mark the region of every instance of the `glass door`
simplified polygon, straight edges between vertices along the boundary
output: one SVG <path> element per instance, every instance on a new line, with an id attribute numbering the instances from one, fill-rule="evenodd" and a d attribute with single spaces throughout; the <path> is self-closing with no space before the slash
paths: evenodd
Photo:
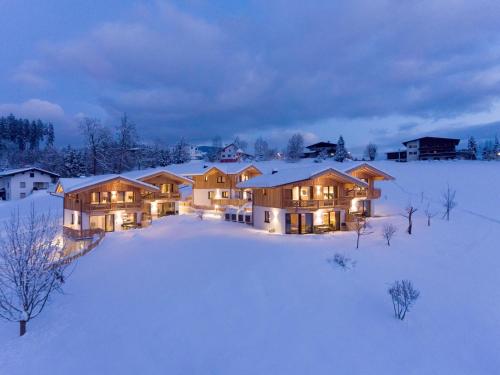
<path id="1" fill-rule="evenodd" d="M 113 232 L 115 229 L 115 215 L 113 214 L 108 214 L 110 215 L 105 215 L 105 231 L 108 232 Z"/>

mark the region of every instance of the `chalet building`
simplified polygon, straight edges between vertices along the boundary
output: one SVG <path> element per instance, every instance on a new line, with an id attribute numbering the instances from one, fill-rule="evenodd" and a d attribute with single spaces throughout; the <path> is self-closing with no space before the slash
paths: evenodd
<path id="1" fill-rule="evenodd" d="M 287 234 L 302 234 L 351 229 L 357 217 L 370 216 L 374 215 L 374 206 L 373 201 L 381 196 L 381 190 L 374 187 L 374 182 L 378 180 L 389 180 L 394 178 L 367 164 L 362 164 L 343 172 L 331 168 L 327 168 L 317 171 L 312 171 L 308 168 L 298 168 L 279 171 L 272 174 L 258 176 L 238 184 L 239 189 L 252 189 L 252 221 L 254 227 L 272 232 Z"/>
<path id="2" fill-rule="evenodd" d="M 407 151 L 405 150 L 401 150 L 399 151 L 395 151 L 387 152 L 386 154 L 387 160 L 393 160 L 401 162 L 406 162 L 407 160 Z"/>
<path id="3" fill-rule="evenodd" d="M 27 168 L 15 169 L 0 171 L 0 200 L 13 200 L 25 198 L 34 191 L 41 190 L 45 190 L 49 188 L 50 184 L 55 184 L 59 178 L 58 174 L 35 167 L 29 167 Z"/>
<path id="4" fill-rule="evenodd" d="M 220 150 L 219 154 L 219 158 L 218 158 L 221 163 L 238 162 L 247 160 L 251 159 L 251 155 L 250 155 L 246 153 L 241 149 L 237 148 L 238 147 L 234 144 L 230 144 Z"/>
<path id="5" fill-rule="evenodd" d="M 334 156 L 336 152 L 337 146 L 335 143 L 331 143 L 329 141 L 325 142 L 321 142 L 310 145 L 306 147 L 307 151 L 304 152 L 304 157 L 307 158 L 315 158 L 321 155 L 323 155 L 326 157 L 332 157 Z"/>
<path id="6" fill-rule="evenodd" d="M 242 206 L 251 201 L 251 190 L 238 188 L 237 184 L 241 182 L 246 181 L 262 174 L 260 170 L 251 164 L 243 164 L 237 163 L 224 165 L 219 164 L 196 171 L 182 173 L 183 175 L 188 176 L 193 180 L 193 188 L 192 201 L 194 208 L 222 210 L 228 206 Z"/>
<path id="7" fill-rule="evenodd" d="M 152 220 L 164 216 L 178 214 L 180 202 L 182 198 L 180 190 L 181 186 L 192 186 L 193 182 L 191 179 L 174 173 L 163 168 L 150 168 L 152 169 L 140 170 L 122 174 L 129 178 L 147 183 L 157 187 L 160 191 L 147 193 L 142 197 L 144 204 L 144 210 L 143 215 L 149 216 Z"/>
<path id="8" fill-rule="evenodd" d="M 147 224 L 150 220 L 149 212 L 145 209 L 143 197 L 160 192 L 160 188 L 150 184 L 121 175 L 103 175 L 94 177 L 82 178 L 60 179 L 55 193 L 63 195 L 64 205 L 63 225 L 65 233 L 75 238 L 88 236 L 100 231 L 110 232 L 139 227 Z"/>
<path id="9" fill-rule="evenodd" d="M 442 160 L 455 159 L 460 156 L 455 147 L 459 144 L 460 140 L 453 138 L 431 137 L 423 137 L 401 143 L 407 148 L 403 157 L 404 158 L 400 158 L 401 154 L 397 152 L 393 152 L 387 153 L 387 158 L 390 160 L 411 161 L 422 160 Z"/>

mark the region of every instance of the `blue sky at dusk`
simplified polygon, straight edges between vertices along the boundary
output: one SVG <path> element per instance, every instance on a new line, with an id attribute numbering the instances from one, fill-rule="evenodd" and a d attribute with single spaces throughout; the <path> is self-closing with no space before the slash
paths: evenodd
<path id="1" fill-rule="evenodd" d="M 336 140 L 340 133 L 353 148 L 371 141 L 388 147 L 415 135 L 433 134 L 438 135 L 491 137 L 500 132 L 500 1 L 423 0 L 275 1 L 127 1 L 0 0 L 0 115 L 8 114 L 51 121 L 55 124 L 59 143 L 77 142 L 77 123 L 82 116 L 100 117 L 104 123 L 113 124 L 124 111 L 137 125 L 142 139 L 172 143 L 183 136 L 195 142 L 207 142 L 216 134 L 228 140 L 237 135 L 251 140 L 261 135 L 280 145 L 294 132 L 301 131 L 308 141 Z"/>

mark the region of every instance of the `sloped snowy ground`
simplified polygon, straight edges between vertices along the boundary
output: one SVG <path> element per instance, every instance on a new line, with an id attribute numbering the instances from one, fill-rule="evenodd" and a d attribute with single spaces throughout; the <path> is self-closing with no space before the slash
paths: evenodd
<path id="1" fill-rule="evenodd" d="M 42 315 L 28 325 L 28 335 L 17 338 L 17 325 L 0 322 L 0 374 L 382 374 L 497 374 L 500 367 L 500 276 L 498 272 L 500 261 L 499 235 L 500 231 L 500 163 L 464 162 L 391 163 L 378 161 L 377 166 L 394 175 L 398 180 L 380 184 L 384 192 L 376 210 L 385 216 L 371 220 L 374 234 L 362 238 L 360 249 L 356 251 L 354 233 L 311 236 L 270 235 L 240 224 L 198 219 L 192 216 L 168 217 L 145 229 L 108 235 L 97 249 L 79 261 L 66 287 L 66 295 L 57 295 Z M 403 278 L 411 279 L 422 295 L 404 322 L 394 320 L 387 288 L 390 282 Z M 429 199 L 437 203 L 447 183 L 456 188 L 459 205 L 448 222 L 435 218 L 430 228 L 426 227 L 423 211 Z M 405 219 L 399 215 L 409 199 L 419 207 L 412 237 L 405 233 Z M 326 261 L 338 252 L 358 261 L 353 271 L 339 270 Z M 379 230 L 386 221 L 396 223 L 398 230 L 391 247 L 385 246 Z M 47 206 L 61 204 L 46 196 L 38 199 Z"/>

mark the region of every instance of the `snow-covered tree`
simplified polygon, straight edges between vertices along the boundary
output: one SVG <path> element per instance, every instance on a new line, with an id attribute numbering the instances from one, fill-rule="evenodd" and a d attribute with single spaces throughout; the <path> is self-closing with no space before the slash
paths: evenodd
<path id="1" fill-rule="evenodd" d="M 0 237 L 0 317 L 10 321 L 19 322 L 21 336 L 25 334 L 27 322 L 38 316 L 43 310 L 53 292 L 60 291 L 66 277 L 65 272 L 67 266 L 58 261 L 63 253 L 60 242 L 57 238 L 60 227 L 57 218 L 53 218 L 50 214 L 36 214 L 33 205 L 27 218 L 20 217 L 19 212 L 13 213 L 4 227 L 4 232 Z"/>
<path id="2" fill-rule="evenodd" d="M 300 133 L 296 133 L 289 139 L 286 153 L 287 161 L 293 162 L 297 162 L 301 157 L 303 153 L 304 144 L 304 140 L 302 135 Z"/>
<path id="3" fill-rule="evenodd" d="M 65 149 L 64 147 L 61 152 L 63 161 L 62 176 L 65 177 L 77 177 L 86 175 L 86 165 L 84 153 L 81 150 L 75 149 L 68 145 Z"/>
<path id="4" fill-rule="evenodd" d="M 372 161 L 375 160 L 377 153 L 377 145 L 373 143 L 370 142 L 366 147 L 365 153 L 368 158 Z"/>
<path id="5" fill-rule="evenodd" d="M 467 151 L 469 155 L 469 157 L 473 160 L 475 160 L 477 155 L 477 143 L 474 137 L 472 136 L 471 135 L 468 139 Z"/>
<path id="6" fill-rule="evenodd" d="M 158 153 L 158 165 L 162 167 L 165 167 L 171 164 L 172 164 L 172 156 L 170 150 L 165 148 L 161 148 Z"/>
<path id="7" fill-rule="evenodd" d="M 341 135 L 338 140 L 337 144 L 336 151 L 334 158 L 335 161 L 342 162 L 348 157 L 348 153 L 345 147 L 345 143 L 343 138 L 342 135 Z"/>
<path id="8" fill-rule="evenodd" d="M 233 143 L 236 147 L 237 149 L 241 149 L 242 151 L 246 151 L 247 147 L 248 147 L 248 143 L 244 140 L 240 139 L 238 136 L 234 139 Z"/>
<path id="9" fill-rule="evenodd" d="M 176 164 L 180 164 L 188 162 L 191 158 L 190 153 L 189 146 L 185 141 L 183 137 L 173 148 L 172 151 L 172 162 Z"/>
<path id="10" fill-rule="evenodd" d="M 261 137 L 260 137 L 255 140 L 254 148 L 255 160 L 260 161 L 269 160 L 269 147 L 267 142 Z"/>

